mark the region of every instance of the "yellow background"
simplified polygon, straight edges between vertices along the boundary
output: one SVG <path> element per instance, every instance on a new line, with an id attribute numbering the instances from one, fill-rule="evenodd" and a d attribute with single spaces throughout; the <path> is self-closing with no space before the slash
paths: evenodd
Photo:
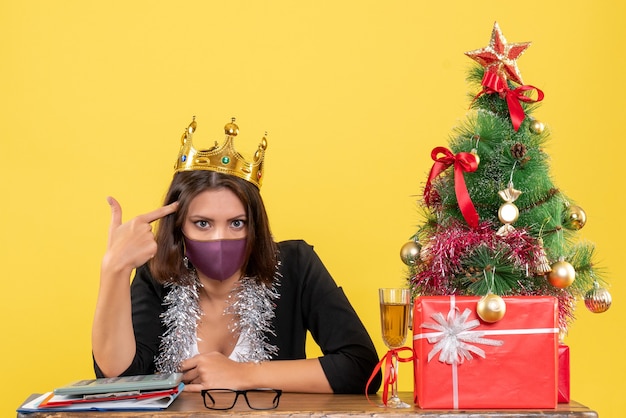
<path id="1" fill-rule="evenodd" d="M 498 21 L 508 42 L 534 41 L 518 62 L 525 82 L 543 89 L 547 97 L 535 115 L 552 130 L 548 151 L 555 183 L 586 210 L 589 220 L 579 237 L 596 243 L 598 258 L 612 283 L 613 307 L 602 316 L 589 313 L 581 302 L 566 342 L 572 347 L 572 398 L 597 410 L 603 418 L 622 416 L 626 405 L 624 393 L 624 275 L 624 142 L 625 6 L 619 1 L 342 1 L 30 1 L 4 0 L 0 5 L 0 257 L 2 342 L 0 416 L 10 416 L 25 397 L 92 374 L 90 351 L 90 326 L 109 221 L 108 194 L 121 201 L 126 219 L 158 207 L 170 179 L 182 131 L 195 114 L 198 120 L 197 142 L 223 140 L 222 126 L 234 115 L 240 125 L 239 149 L 253 151 L 264 132 L 268 130 L 267 174 L 263 191 L 276 239 L 304 238 L 315 247 L 338 282 L 345 288 L 382 354 L 376 288 L 403 285 L 404 268 L 398 251 L 420 222 L 416 202 L 431 164 L 430 149 L 446 144 L 453 127 L 465 118 L 468 107 L 466 73 L 472 62 L 462 52 L 487 46 L 494 21 Z M 410 365 L 402 365 L 401 390 L 412 390 Z"/>

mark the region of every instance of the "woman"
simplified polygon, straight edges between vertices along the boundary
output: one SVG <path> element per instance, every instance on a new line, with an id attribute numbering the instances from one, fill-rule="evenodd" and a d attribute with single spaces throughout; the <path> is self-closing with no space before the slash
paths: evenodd
<path id="1" fill-rule="evenodd" d="M 364 393 L 367 381 L 378 360 L 372 341 L 343 292 L 336 284 L 311 247 L 302 241 L 273 242 L 259 190 L 265 142 L 253 162 L 240 171 L 219 165 L 240 157 L 231 145 L 238 128 L 233 123 L 226 126 L 227 138 L 223 146 L 197 152 L 191 143 L 195 120 L 185 133 L 175 175 L 162 207 L 122 224 L 121 206 L 114 198 L 108 198 L 112 213 L 108 246 L 102 262 L 100 288 L 95 313 L 92 337 L 94 364 L 97 376 L 129 375 L 181 371 L 187 390 L 198 391 L 205 388 L 245 389 L 267 387 L 296 392 Z M 305 340 L 308 329 L 325 355 L 312 359 L 306 359 Z M 368 389 L 374 393 L 381 383 L 378 375 Z M 155 239 L 150 224 L 158 219 L 159 225 Z M 136 273 L 131 286 L 128 280 L 135 268 Z"/>

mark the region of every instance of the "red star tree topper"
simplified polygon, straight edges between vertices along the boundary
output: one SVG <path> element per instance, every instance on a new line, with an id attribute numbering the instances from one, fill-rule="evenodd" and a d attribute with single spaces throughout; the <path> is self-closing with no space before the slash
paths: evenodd
<path id="1" fill-rule="evenodd" d="M 466 52 L 465 54 L 482 65 L 486 69 L 482 84 L 486 87 L 496 92 L 502 92 L 507 86 L 507 80 L 513 81 L 521 85 L 523 84 L 522 78 L 516 61 L 530 45 L 530 42 L 516 43 L 507 43 L 497 22 L 495 22 L 492 32 L 491 39 L 489 45 L 483 48 Z"/>

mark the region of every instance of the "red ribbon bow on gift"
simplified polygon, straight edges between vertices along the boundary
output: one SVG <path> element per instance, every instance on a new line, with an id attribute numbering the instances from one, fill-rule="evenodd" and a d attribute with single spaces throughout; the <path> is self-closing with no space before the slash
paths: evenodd
<path id="1" fill-rule="evenodd" d="M 459 207 L 463 216 L 466 221 L 472 228 L 477 228 L 479 219 L 477 212 L 471 200 L 465 184 L 464 176 L 463 172 L 474 172 L 478 168 L 478 164 L 474 155 L 466 152 L 461 152 L 455 155 L 451 151 L 444 147 L 435 147 L 431 153 L 431 157 L 435 162 L 432 167 L 424 190 L 424 198 L 427 205 L 430 206 L 432 201 L 432 181 L 441 173 L 450 166 L 454 164 L 454 175 L 455 191 Z M 438 157 L 439 154 L 444 154 L 444 157 Z"/>
<path id="2" fill-rule="evenodd" d="M 397 370 L 394 370 L 393 356 L 395 356 L 399 362 L 411 362 L 414 358 L 414 351 L 409 347 L 401 347 L 399 348 L 389 350 L 385 356 L 380 360 L 374 369 L 366 385 L 365 393 L 367 400 L 371 403 L 369 399 L 368 389 L 370 384 L 384 363 L 385 365 L 383 376 L 383 389 L 382 400 L 384 405 L 387 406 L 388 396 L 388 388 L 395 383 L 397 379 Z M 411 353 L 410 357 L 402 357 L 398 354 L 402 351 L 408 351 Z"/>

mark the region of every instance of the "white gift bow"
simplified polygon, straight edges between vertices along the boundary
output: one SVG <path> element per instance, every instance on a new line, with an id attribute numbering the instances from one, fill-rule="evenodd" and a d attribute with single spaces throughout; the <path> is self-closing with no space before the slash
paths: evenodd
<path id="1" fill-rule="evenodd" d="M 480 322 L 476 319 L 466 322 L 471 312 L 467 307 L 462 314 L 458 315 L 459 308 L 451 307 L 446 318 L 439 311 L 430 316 L 438 323 L 422 323 L 420 327 L 434 330 L 439 332 L 425 334 L 428 342 L 435 345 L 428 355 L 428 362 L 439 352 L 439 361 L 448 364 L 460 364 L 473 358 L 472 353 L 473 353 L 485 359 L 485 351 L 473 344 L 480 344 L 492 346 L 501 346 L 504 342 L 501 340 L 495 340 L 483 338 L 486 332 L 473 329 L 479 326 Z"/>

